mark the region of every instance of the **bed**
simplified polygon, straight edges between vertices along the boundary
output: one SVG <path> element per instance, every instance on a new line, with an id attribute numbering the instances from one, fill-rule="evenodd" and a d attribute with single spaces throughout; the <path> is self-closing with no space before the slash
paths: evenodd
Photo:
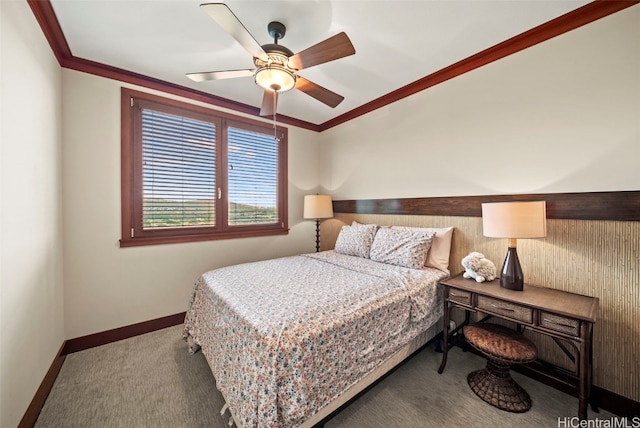
<path id="1" fill-rule="evenodd" d="M 232 421 L 239 427 L 306 427 L 317 423 L 416 350 L 439 332 L 442 309 L 439 281 L 449 275 L 445 267 L 426 261 L 436 256 L 432 243 L 443 239 L 435 229 L 393 228 L 354 224 L 342 228 L 334 250 L 225 267 L 204 273 L 196 282 L 186 315 L 183 333 L 191 352 L 202 351 L 231 413 Z M 448 229 L 447 261 L 449 252 L 451 228 Z"/>

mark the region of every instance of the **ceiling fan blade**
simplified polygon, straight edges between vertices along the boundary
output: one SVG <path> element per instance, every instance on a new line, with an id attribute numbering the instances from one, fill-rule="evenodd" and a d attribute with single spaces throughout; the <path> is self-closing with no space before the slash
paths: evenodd
<path id="1" fill-rule="evenodd" d="M 334 108 L 343 101 L 344 97 L 297 75 L 296 80 L 295 88 L 331 107 Z"/>
<path id="2" fill-rule="evenodd" d="M 355 49 L 346 33 L 342 32 L 306 49 L 290 57 L 288 63 L 289 67 L 299 70 L 355 54 Z"/>
<path id="3" fill-rule="evenodd" d="M 187 73 L 186 76 L 193 80 L 197 82 L 212 80 L 218 80 L 234 78 L 243 77 L 248 77 L 253 76 L 255 70 L 251 69 L 243 69 L 239 70 L 231 70 L 219 71 L 207 72 Z"/>
<path id="4" fill-rule="evenodd" d="M 260 114 L 260 116 L 271 116 L 276 113 L 277 105 L 278 94 L 276 91 L 266 90 L 264 92 Z"/>
<path id="5" fill-rule="evenodd" d="M 265 61 L 269 60 L 268 56 L 259 44 L 225 3 L 206 3 L 201 5 L 203 9 L 216 23 L 236 40 L 246 50 L 253 56 Z"/>

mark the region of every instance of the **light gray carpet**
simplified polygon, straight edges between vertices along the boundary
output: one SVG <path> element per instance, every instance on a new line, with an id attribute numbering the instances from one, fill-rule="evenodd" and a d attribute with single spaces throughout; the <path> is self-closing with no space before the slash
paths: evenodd
<path id="1" fill-rule="evenodd" d="M 227 419 L 218 414 L 224 401 L 215 387 L 215 381 L 202 354 L 190 355 L 181 336 L 182 325 L 68 355 L 37 422 L 35 427 L 190 427 L 228 428 Z M 485 361 L 480 357 L 455 348 L 450 352 L 446 370 L 441 376 L 436 373 L 442 356 L 428 346 L 325 424 L 326 428 L 367 427 L 393 428 L 454 427 L 558 427 L 558 418 L 577 416 L 577 399 L 515 373 L 514 377 L 529 393 L 533 402 L 532 410 L 523 414 L 514 414 L 497 410 L 476 397 L 466 383 L 467 372 L 484 367 Z M 589 410 L 590 418 L 612 418 L 611 414 L 604 412 L 596 414 Z"/>

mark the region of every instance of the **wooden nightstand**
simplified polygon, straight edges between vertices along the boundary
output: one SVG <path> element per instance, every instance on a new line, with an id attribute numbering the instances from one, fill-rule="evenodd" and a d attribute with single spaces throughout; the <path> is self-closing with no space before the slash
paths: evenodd
<path id="1" fill-rule="evenodd" d="M 586 418 L 592 383 L 592 345 L 593 327 L 596 320 L 599 302 L 598 298 L 591 297 L 553 289 L 526 284 L 523 291 L 517 291 L 501 288 L 498 279 L 491 282 L 478 283 L 472 279 L 466 279 L 460 275 L 440 282 L 443 287 L 444 305 L 443 330 L 443 357 L 438 373 L 442 373 L 446 365 L 448 348 L 450 313 L 452 306 L 465 310 L 465 323 L 469 323 L 470 312 L 481 312 L 489 316 L 511 321 L 517 324 L 519 330 L 527 328 L 552 338 L 575 365 L 575 370 L 571 374 L 575 379 L 579 402 L 579 418 Z M 567 341 L 574 349 L 573 353 L 566 345 Z"/>

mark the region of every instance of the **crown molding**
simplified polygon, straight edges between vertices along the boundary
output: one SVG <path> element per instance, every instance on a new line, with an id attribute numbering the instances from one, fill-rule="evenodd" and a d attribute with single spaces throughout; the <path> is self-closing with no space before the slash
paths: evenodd
<path id="1" fill-rule="evenodd" d="M 568 13 L 433 73 L 321 124 L 315 124 L 288 116 L 277 114 L 275 118 L 278 122 L 318 132 L 326 130 L 349 121 L 468 72 L 562 34 L 640 3 L 640 0 L 596 0 Z M 100 63 L 76 57 L 72 53 L 49 0 L 27 0 L 59 63 L 63 67 L 160 91 L 243 113 L 259 117 L 259 108 L 220 97 L 203 92 Z"/>

